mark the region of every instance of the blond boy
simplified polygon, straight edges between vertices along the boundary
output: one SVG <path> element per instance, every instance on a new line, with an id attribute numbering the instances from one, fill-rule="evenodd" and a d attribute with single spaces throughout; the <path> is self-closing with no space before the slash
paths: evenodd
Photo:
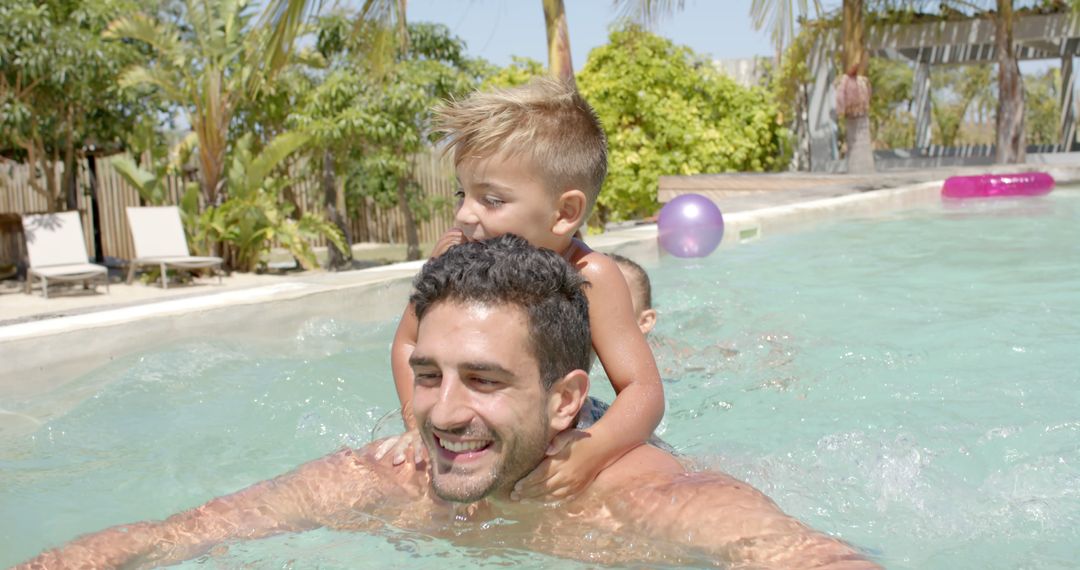
<path id="1" fill-rule="evenodd" d="M 574 89 L 554 79 L 540 78 L 522 87 L 478 93 L 436 109 L 436 125 L 453 155 L 460 187 L 455 227 L 442 237 L 434 250 L 436 256 L 456 244 L 514 233 L 535 246 L 550 249 L 565 257 L 591 284 L 587 289 L 592 345 L 618 395 L 602 419 L 585 431 L 571 430 L 555 439 L 548 449 L 548 457 L 515 487 L 514 498 L 562 499 L 574 495 L 590 483 L 603 468 L 648 439 L 662 418 L 664 407 L 663 389 L 652 353 L 636 321 L 630 292 L 617 264 L 573 237 L 590 214 L 607 171 L 607 141 L 594 111 Z M 394 339 L 391 356 L 393 373 L 408 433 L 397 442 L 394 462 L 404 461 L 404 450 L 416 440 L 417 426 L 412 413 L 413 373 L 408 363 L 417 339 L 418 322 L 411 304 L 405 311 Z"/>

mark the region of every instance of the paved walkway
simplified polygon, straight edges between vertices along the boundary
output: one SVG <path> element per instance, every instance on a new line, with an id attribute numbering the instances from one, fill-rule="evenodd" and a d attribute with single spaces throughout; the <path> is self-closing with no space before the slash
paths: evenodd
<path id="1" fill-rule="evenodd" d="M 0 281 L 0 326 L 35 320 L 81 314 L 94 311 L 231 291 L 295 281 L 321 281 L 338 279 L 340 275 L 355 274 L 355 271 L 332 273 L 320 270 L 306 271 L 287 271 L 267 274 L 235 273 L 222 279 L 220 285 L 217 277 L 195 278 L 186 283 L 170 283 L 169 289 L 162 289 L 159 282 L 145 284 L 137 281 L 129 285 L 125 284 L 123 272 L 114 268 L 110 273 L 109 293 L 101 283 L 94 289 L 83 289 L 81 285 L 50 285 L 48 299 L 43 297 L 39 285 L 35 284 L 32 295 L 24 294 L 23 283 L 10 279 Z M 353 249 L 356 269 L 362 269 L 403 261 L 405 257 L 405 247 L 401 245 L 369 244 L 356 244 Z"/>
<path id="2" fill-rule="evenodd" d="M 710 198 L 726 214 L 759 209 L 888 188 L 893 188 L 944 179 L 956 175 L 985 174 L 989 172 L 1012 172 L 1028 170 L 1046 170 L 1048 165 L 1008 165 L 1004 166 L 956 167 L 882 172 L 869 175 L 854 175 L 794 172 L 784 173 L 742 173 L 683 176 L 661 176 L 659 186 L 659 200 L 666 202 L 681 194 L 696 193 Z"/>

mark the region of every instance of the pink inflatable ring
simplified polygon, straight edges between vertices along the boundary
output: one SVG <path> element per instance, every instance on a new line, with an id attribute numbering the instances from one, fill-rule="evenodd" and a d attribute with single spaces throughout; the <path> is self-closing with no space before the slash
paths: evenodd
<path id="1" fill-rule="evenodd" d="M 1043 172 L 1023 172 L 1024 173 L 978 175 L 972 176 L 956 176 L 948 178 L 944 183 L 942 190 L 942 197 L 959 199 L 981 197 L 1018 196 L 1036 196 L 1048 194 L 1054 187 L 1055 182 L 1050 174 Z"/>

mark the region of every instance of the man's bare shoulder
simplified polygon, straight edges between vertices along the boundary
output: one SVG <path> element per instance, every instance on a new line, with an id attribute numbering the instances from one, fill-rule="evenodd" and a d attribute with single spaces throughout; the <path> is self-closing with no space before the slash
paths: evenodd
<path id="1" fill-rule="evenodd" d="M 878 568 L 846 543 L 815 531 L 782 511 L 770 498 L 751 485 L 720 471 L 689 471 L 672 455 L 650 446 L 640 446 L 626 455 L 602 473 L 596 480 L 594 499 L 603 502 L 607 513 L 621 525 L 651 537 L 662 538 L 713 553 L 721 560 L 769 567 Z"/>
<path id="2" fill-rule="evenodd" d="M 685 466 L 670 453 L 649 445 L 640 445 L 625 454 L 602 471 L 597 477 L 594 484 L 596 490 L 603 491 L 620 488 L 626 482 L 633 479 L 665 480 L 669 478 L 686 472 Z"/>

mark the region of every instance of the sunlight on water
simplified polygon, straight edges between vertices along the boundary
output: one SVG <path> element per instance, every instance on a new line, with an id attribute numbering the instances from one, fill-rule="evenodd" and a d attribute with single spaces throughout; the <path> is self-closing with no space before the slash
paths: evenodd
<path id="1" fill-rule="evenodd" d="M 1080 273 L 1080 192 L 1063 189 L 1042 199 L 969 202 L 902 212 L 880 219 L 831 223 L 797 235 L 772 236 L 698 260 L 667 259 L 649 267 L 661 321 L 651 340 L 668 394 L 668 411 L 659 432 L 682 453 L 757 485 L 791 514 L 860 546 L 890 568 L 1018 567 L 1072 568 L 1080 533 Z M 0 442 L 0 567 L 80 534 L 122 522 L 161 517 L 282 472 L 345 445 L 356 446 L 397 429 L 397 403 L 389 370 L 389 347 L 396 322 L 362 323 L 362 307 L 347 307 L 339 319 L 308 319 L 271 344 L 226 342 L 210 338 L 116 361 L 72 383 L 59 398 L 87 395 L 81 404 L 27 436 Z M 517 567 L 592 567 L 513 549 L 473 549 L 388 528 L 373 535 L 319 531 L 230 546 L 182 567 L 374 568 Z M 595 392 L 610 400 L 612 391 L 598 375 Z M 29 403 L 5 403 L 4 412 L 18 414 Z"/>

